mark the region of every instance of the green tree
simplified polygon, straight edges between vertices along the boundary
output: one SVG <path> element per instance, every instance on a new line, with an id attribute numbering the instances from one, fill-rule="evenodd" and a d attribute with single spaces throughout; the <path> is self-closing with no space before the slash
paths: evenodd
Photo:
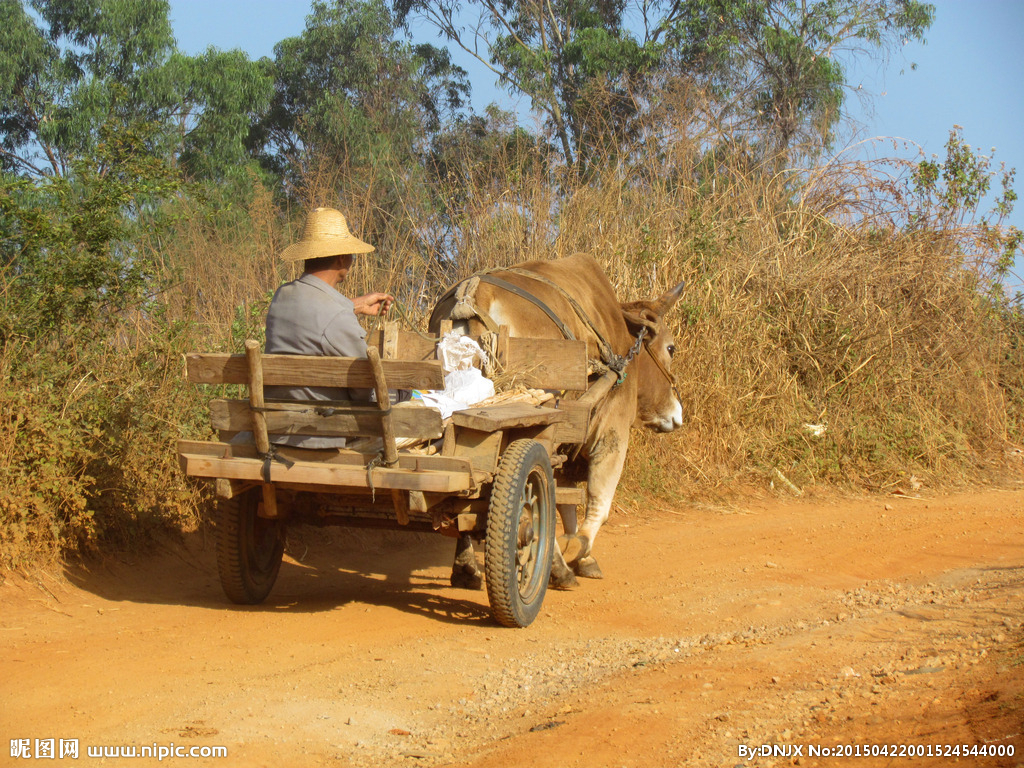
<path id="1" fill-rule="evenodd" d="M 337 168 L 374 166 L 396 168 L 419 162 L 416 155 L 451 115 L 461 108 L 470 91 L 465 72 L 451 63 L 447 52 L 428 45 L 416 46 L 396 38 L 396 27 L 388 10 L 379 0 L 315 0 L 302 35 L 285 39 L 275 46 L 275 60 L 262 62 L 274 76 L 275 90 L 271 106 L 252 137 L 265 163 L 278 172 L 301 173 L 301 159 L 316 156 Z"/>
<path id="2" fill-rule="evenodd" d="M 77 158 L 96 157 L 102 130 L 147 125 L 145 152 L 178 158 L 186 171 L 195 175 L 220 177 L 233 171 L 246 161 L 246 139 L 252 120 L 267 105 L 272 85 L 268 76 L 241 51 L 221 52 L 212 49 L 195 58 L 176 52 L 165 0 L 30 0 L 0 0 L 0 169 L 29 177 L 68 176 Z"/>
<path id="3" fill-rule="evenodd" d="M 488 227 L 485 221 L 528 216 L 531 191 L 548 186 L 551 151 L 546 143 L 517 124 L 515 115 L 492 104 L 485 109 L 484 115 L 471 115 L 454 123 L 433 140 L 427 165 L 431 216 L 429 225 L 417 228 L 428 253 L 437 254 L 430 266 L 438 270 L 429 276 L 435 285 L 449 285 L 463 275 L 467 264 L 473 264 L 474 252 L 487 251 L 474 237 L 474 230 Z"/>
<path id="4" fill-rule="evenodd" d="M 672 52 L 670 69 L 702 78 L 729 106 L 728 116 L 736 127 L 751 135 L 767 137 L 766 150 L 787 153 L 802 140 L 813 151 L 829 145 L 834 127 L 841 117 L 847 83 L 844 63 L 866 54 L 889 54 L 910 40 L 921 40 L 934 19 L 934 5 L 915 0 L 694 0 L 673 5 L 661 26 Z"/>
<path id="5" fill-rule="evenodd" d="M 662 0 L 591 2 L 566 0 L 394 0 L 401 18 L 410 12 L 428 20 L 451 41 L 486 64 L 510 92 L 530 97 L 533 108 L 544 116 L 567 162 L 574 163 L 578 155 L 606 155 L 631 140 L 633 120 L 644 109 L 653 73 L 694 77 L 708 85 L 728 107 L 734 127 L 748 130 L 752 136 L 769 136 L 765 149 L 787 150 L 802 138 L 814 138 L 817 147 L 825 145 L 841 112 L 846 74 L 840 57 L 891 51 L 910 38 L 920 40 L 931 23 L 935 8 L 918 0 Z"/>
<path id="6" fill-rule="evenodd" d="M 154 294 L 152 263 L 135 246 L 138 234 L 160 225 L 151 214 L 156 203 L 181 187 L 176 171 L 164 160 L 145 151 L 153 137 L 145 125 L 129 129 L 100 126 L 97 156 L 72 161 L 67 175 L 50 175 L 37 180 L 17 179 L 8 173 L 0 177 L 0 345 L 15 337 L 43 344 L 60 344 L 69 336 L 103 336 L 113 316 L 142 307 Z"/>
<path id="7" fill-rule="evenodd" d="M 924 231 L 943 235 L 947 242 L 955 244 L 961 256 L 971 261 L 971 268 L 1000 293 L 1017 259 L 1024 256 L 1024 233 L 1017 227 L 1007 224 L 1018 198 L 1014 185 L 1016 170 L 1000 163 L 997 169 L 992 155 L 987 155 L 965 143 L 959 126 L 954 126 L 945 145 L 946 154 L 944 160 L 934 155 L 929 159 L 922 160 L 913 168 L 908 181 L 910 194 L 906 198 L 909 205 L 906 227 L 908 231 Z M 998 178 L 998 191 L 992 189 L 992 182 Z"/>
<path id="8" fill-rule="evenodd" d="M 567 164 L 574 165 L 580 155 L 589 156 L 625 141 L 638 110 L 638 99 L 647 75 L 660 60 L 664 49 L 656 29 L 647 24 L 648 3 L 640 10 L 644 28 L 636 34 L 625 23 L 630 6 L 624 0 L 596 3 L 573 0 L 476 0 L 466 4 L 453 0 L 396 0 L 395 8 L 404 20 L 411 12 L 428 20 L 449 40 L 484 63 L 511 93 L 529 97 L 533 109 L 543 115 Z"/>

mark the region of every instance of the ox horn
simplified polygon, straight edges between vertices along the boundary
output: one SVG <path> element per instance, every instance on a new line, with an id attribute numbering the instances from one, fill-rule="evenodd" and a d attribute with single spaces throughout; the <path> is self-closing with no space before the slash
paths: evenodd
<path id="1" fill-rule="evenodd" d="M 662 317 L 673 307 L 680 297 L 685 286 L 685 281 L 681 281 L 673 288 L 668 291 L 656 300 L 653 304 L 658 317 Z"/>

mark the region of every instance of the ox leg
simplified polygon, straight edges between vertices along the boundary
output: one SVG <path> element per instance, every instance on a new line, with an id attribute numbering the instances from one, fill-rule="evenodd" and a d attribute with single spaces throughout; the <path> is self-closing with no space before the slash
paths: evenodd
<path id="1" fill-rule="evenodd" d="M 549 583 L 550 588 L 563 590 L 578 586 L 576 575 L 567 562 L 567 557 L 575 557 L 578 550 L 576 535 L 577 526 L 575 505 L 559 505 L 558 510 L 565 533 L 557 538 L 553 556 L 552 568 Z"/>
<path id="2" fill-rule="evenodd" d="M 457 540 L 455 557 L 451 574 L 450 581 L 452 587 L 463 588 L 477 590 L 481 589 L 483 582 L 483 575 L 477 563 L 476 555 L 473 546 L 472 540 L 469 534 L 460 534 Z"/>
<path id="3" fill-rule="evenodd" d="M 600 579 L 604 577 L 602 570 L 591 553 L 594 541 L 600 529 L 607 520 L 624 464 L 626 455 L 624 442 L 619 440 L 614 430 L 605 439 L 600 449 L 591 457 L 588 475 L 588 497 L 586 514 L 577 536 L 581 546 L 577 556 L 569 560 L 569 564 L 577 575 L 584 578 Z"/>

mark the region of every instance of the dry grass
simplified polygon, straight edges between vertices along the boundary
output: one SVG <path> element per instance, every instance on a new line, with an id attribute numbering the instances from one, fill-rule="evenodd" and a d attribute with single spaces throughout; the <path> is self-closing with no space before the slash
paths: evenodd
<path id="1" fill-rule="evenodd" d="M 658 101 L 657 123 L 639 132 L 638 146 L 618 166 L 583 181 L 537 157 L 492 156 L 483 164 L 466 151 L 463 166 L 448 166 L 442 213 L 418 209 L 413 194 L 404 201 L 374 258 L 355 274 L 354 293 L 377 287 L 396 290 L 414 328 L 446 285 L 479 269 L 587 251 L 598 257 L 623 301 L 656 296 L 683 278 L 689 287 L 671 321 L 679 341 L 675 369 L 688 417 L 686 428 L 672 437 L 636 435 L 626 478 L 698 496 L 740 479 L 768 482 L 777 468 L 799 485 L 824 483 L 883 489 L 906 483 L 911 476 L 939 485 L 980 478 L 987 458 L 1022 440 L 1019 333 L 986 296 L 994 253 L 970 227 L 951 226 L 933 218 L 930 228 L 908 228 L 909 217 L 926 215 L 906 193 L 907 165 L 898 163 L 833 162 L 823 167 L 765 174 L 709 120 L 710 107 L 696 94 L 673 87 Z M 348 184 L 350 209 L 365 211 L 369 204 L 356 198 Z M 673 138 L 651 151 L 651 136 Z M 664 477 L 652 480 L 646 466 L 657 466 Z M 710 145 L 717 147 L 714 164 L 708 163 Z M 806 425 L 825 426 L 819 438 Z"/>

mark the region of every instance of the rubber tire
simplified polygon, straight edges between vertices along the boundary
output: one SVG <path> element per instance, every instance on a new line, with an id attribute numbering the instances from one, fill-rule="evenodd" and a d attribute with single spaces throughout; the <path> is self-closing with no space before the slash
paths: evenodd
<path id="1" fill-rule="evenodd" d="M 543 445 L 534 440 L 522 439 L 511 443 L 503 454 L 491 491 L 486 527 L 484 567 L 488 596 L 493 615 L 500 624 L 509 627 L 525 627 L 532 623 L 540 611 L 549 581 L 555 540 L 555 487 L 549 456 Z M 520 537 L 529 533 L 529 542 L 520 547 Z M 524 528 L 527 515 L 531 527 Z"/>
<path id="2" fill-rule="evenodd" d="M 234 603 L 248 605 L 260 604 L 269 594 L 278 576 L 284 551 L 286 524 L 282 519 L 260 518 L 257 513 L 262 497 L 262 490 L 256 487 L 232 499 L 220 501 L 217 546 L 218 569 L 222 586 L 227 597 Z"/>

